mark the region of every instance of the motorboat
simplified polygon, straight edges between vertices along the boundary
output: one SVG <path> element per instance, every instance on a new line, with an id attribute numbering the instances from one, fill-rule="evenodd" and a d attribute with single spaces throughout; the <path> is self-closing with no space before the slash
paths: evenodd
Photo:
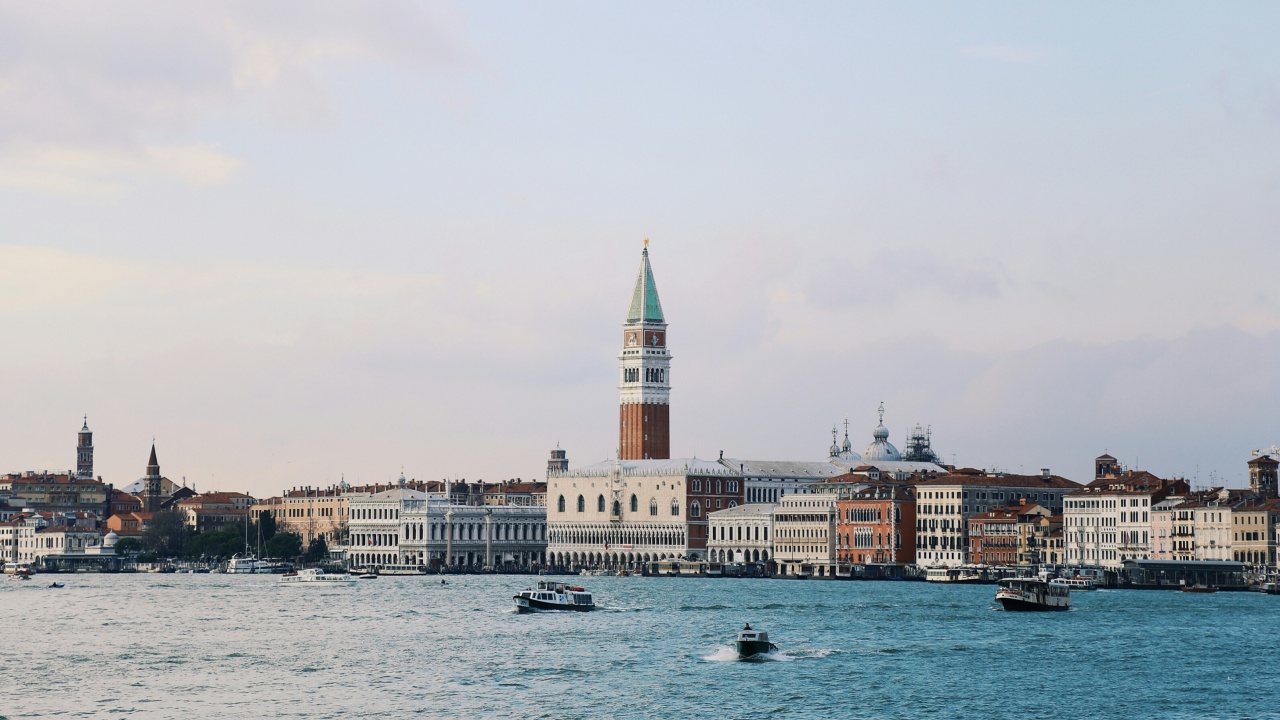
<path id="1" fill-rule="evenodd" d="M 1071 596 L 1068 588 L 1051 584 L 1038 578 L 1006 578 L 999 581 L 996 597 L 1006 611 L 1062 611 L 1069 610 L 1071 606 Z"/>
<path id="2" fill-rule="evenodd" d="M 759 659 L 763 655 L 778 650 L 777 646 L 768 640 L 768 632 L 761 630 L 753 630 L 748 622 L 738 633 L 736 641 L 736 651 L 740 660 L 748 660 Z"/>
<path id="3" fill-rule="evenodd" d="M 595 609 L 592 595 L 579 586 L 573 586 L 563 583 L 548 581 L 539 581 L 537 588 L 532 588 L 521 591 L 513 597 L 517 611 L 521 613 L 562 610 L 571 611 L 589 611 Z"/>
<path id="4" fill-rule="evenodd" d="M 1049 585 L 1057 587 L 1063 587 L 1073 591 L 1082 591 L 1095 590 L 1096 586 L 1092 578 L 1084 576 L 1078 576 L 1070 578 L 1055 578 L 1048 581 Z"/>
<path id="5" fill-rule="evenodd" d="M 51 589 L 61 589 L 65 587 L 65 583 L 54 582 L 48 587 Z"/>
<path id="6" fill-rule="evenodd" d="M 380 575 L 376 572 L 370 572 L 366 571 L 361 573 L 357 576 L 358 579 L 363 580 L 377 579 Z"/>
<path id="7" fill-rule="evenodd" d="M 226 574 L 269 574 L 283 572 L 287 569 L 284 564 L 271 562 L 257 559 L 254 555 L 234 555 L 227 565 Z"/>
<path id="8" fill-rule="evenodd" d="M 1210 585 L 1195 584 L 1193 585 L 1184 585 L 1180 588 L 1182 592 L 1193 593 L 1214 593 L 1218 592 L 1218 588 Z"/>
<path id="9" fill-rule="evenodd" d="M 291 585 L 343 586 L 356 585 L 357 579 L 346 573 L 326 573 L 323 569 L 309 568 L 294 572 L 286 573 L 280 577 L 280 583 Z"/>

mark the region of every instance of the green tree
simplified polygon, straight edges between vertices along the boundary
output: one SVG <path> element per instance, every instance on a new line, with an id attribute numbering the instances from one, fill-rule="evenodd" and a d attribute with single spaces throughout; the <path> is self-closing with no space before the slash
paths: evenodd
<path id="1" fill-rule="evenodd" d="M 185 555 L 191 559 L 219 559 L 228 558 L 244 550 L 244 538 L 242 526 L 232 525 L 215 530 L 194 534 L 187 543 Z"/>
<path id="2" fill-rule="evenodd" d="M 277 531 L 276 521 L 273 515 L 269 512 L 264 512 L 259 513 L 258 528 L 262 541 L 266 542 L 273 538 Z"/>
<path id="3" fill-rule="evenodd" d="M 281 533 L 275 535 L 264 545 L 267 557 L 282 559 L 294 558 L 302 554 L 302 537 L 295 533 Z"/>
<path id="4" fill-rule="evenodd" d="M 136 554 L 142 550 L 142 543 L 137 537 L 127 537 L 119 540 L 115 546 L 116 555 L 125 555 Z"/>
<path id="5" fill-rule="evenodd" d="M 182 514 L 176 511 L 162 511 L 154 514 L 147 528 L 143 533 L 142 542 L 144 547 L 162 557 L 169 558 L 182 556 L 190 533 L 186 526 Z"/>
<path id="6" fill-rule="evenodd" d="M 306 556 L 306 561 L 310 563 L 315 563 L 323 561 L 327 556 L 328 550 L 326 540 L 321 536 L 316 536 L 310 543 L 307 549 Z"/>

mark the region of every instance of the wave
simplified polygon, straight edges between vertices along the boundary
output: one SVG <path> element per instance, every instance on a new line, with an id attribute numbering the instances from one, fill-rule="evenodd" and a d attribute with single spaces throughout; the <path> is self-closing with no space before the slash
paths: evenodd
<path id="1" fill-rule="evenodd" d="M 682 605 L 677 609 L 681 611 L 693 611 L 716 610 L 722 610 L 735 609 L 730 606 L 719 604 L 704 606 L 690 605 Z"/>

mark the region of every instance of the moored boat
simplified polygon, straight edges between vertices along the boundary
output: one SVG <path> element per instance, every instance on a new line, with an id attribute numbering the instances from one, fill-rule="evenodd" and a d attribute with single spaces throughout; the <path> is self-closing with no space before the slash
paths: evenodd
<path id="1" fill-rule="evenodd" d="M 1070 590 L 1065 587 L 1053 585 L 1043 580 L 1032 578 L 1007 578 L 999 581 L 996 597 L 1006 611 L 1062 611 L 1069 610 L 1071 606 Z"/>
<path id="2" fill-rule="evenodd" d="M 743 629 L 738 632 L 735 645 L 739 660 L 747 660 L 758 659 L 763 655 L 778 649 L 776 645 L 770 642 L 766 631 L 752 629 L 749 623 L 746 623 Z"/>
<path id="3" fill-rule="evenodd" d="M 1096 585 L 1092 579 L 1084 576 L 1078 576 L 1070 578 L 1055 578 L 1048 581 L 1049 585 L 1057 587 L 1063 587 L 1073 591 L 1079 591 L 1096 590 Z"/>
<path id="4" fill-rule="evenodd" d="M 307 584 L 321 586 L 347 586 L 356 584 L 357 580 L 347 573 L 327 573 L 317 568 L 309 568 L 294 572 L 286 573 L 280 577 L 280 584 L 297 585 Z"/>
<path id="5" fill-rule="evenodd" d="M 1196 585 L 1185 585 L 1181 587 L 1181 592 L 1194 593 L 1214 593 L 1218 592 L 1218 588 L 1214 586 L 1208 585 L 1194 584 Z"/>
<path id="6" fill-rule="evenodd" d="M 539 581 L 537 588 L 531 588 L 517 593 L 513 598 L 517 611 L 523 613 L 560 610 L 579 611 L 595 610 L 592 595 L 581 587 L 550 581 Z"/>

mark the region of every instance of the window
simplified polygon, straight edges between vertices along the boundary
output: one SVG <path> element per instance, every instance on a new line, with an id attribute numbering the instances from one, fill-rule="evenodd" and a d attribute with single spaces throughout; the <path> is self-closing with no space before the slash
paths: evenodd
<path id="1" fill-rule="evenodd" d="M 690 513 L 691 517 L 700 517 L 701 513 L 701 508 L 699 503 L 695 499 L 690 506 Z M 677 505 L 673 499 L 673 514 L 678 514 L 677 509 Z"/>
<path id="2" fill-rule="evenodd" d="M 679 503 L 677 499 L 672 499 L 671 504 L 671 516 L 679 516 Z"/>
<path id="3" fill-rule="evenodd" d="M 692 482 L 692 492 L 701 492 L 701 481 L 695 478 Z"/>
<path id="4" fill-rule="evenodd" d="M 634 513 L 638 512 L 638 499 L 636 495 L 632 493 L 630 500 L 630 512 Z"/>
<path id="5" fill-rule="evenodd" d="M 579 495 L 577 501 L 577 512 L 581 513 L 585 511 L 585 500 L 583 495 Z"/>
<path id="6" fill-rule="evenodd" d="M 564 513 L 566 505 L 564 496 L 560 495 L 558 499 L 558 512 Z"/>
<path id="7" fill-rule="evenodd" d="M 598 496 L 597 507 L 597 512 L 603 513 L 605 510 L 605 500 L 602 494 Z"/>
<path id="8" fill-rule="evenodd" d="M 652 516 L 658 516 L 658 504 L 656 499 L 651 499 L 649 510 L 649 514 Z"/>

